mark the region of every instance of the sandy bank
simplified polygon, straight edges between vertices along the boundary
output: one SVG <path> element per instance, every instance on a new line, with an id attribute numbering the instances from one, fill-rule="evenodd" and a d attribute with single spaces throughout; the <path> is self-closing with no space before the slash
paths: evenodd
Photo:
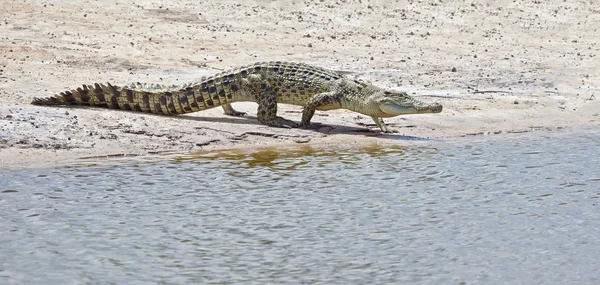
<path id="1" fill-rule="evenodd" d="M 305 143 L 408 143 L 407 138 L 440 138 L 465 135 L 488 134 L 600 124 L 600 68 L 597 24 L 600 19 L 600 10 L 593 4 L 552 1 L 541 4 L 498 1 L 494 4 L 478 4 L 465 1 L 387 4 L 383 1 L 326 1 L 309 4 L 293 1 L 256 1 L 239 4 L 229 0 L 203 4 L 192 1 L 178 1 L 164 6 L 151 2 L 112 1 L 102 2 L 64 1 L 60 3 L 44 4 L 37 1 L 2 1 L 0 13 L 0 167 L 37 165 L 84 157 L 128 154 L 133 155 L 163 152 Z M 235 104 L 236 109 L 248 112 L 248 116 L 237 118 L 225 116 L 217 109 L 176 117 L 169 117 L 100 109 L 39 107 L 28 105 L 32 98 L 47 96 L 84 83 L 105 82 L 121 85 L 136 81 L 181 84 L 235 66 L 267 60 L 300 61 L 344 72 L 382 87 L 406 91 L 427 101 L 437 101 L 445 106 L 442 114 L 405 116 L 386 120 L 398 134 L 380 135 L 369 117 L 345 111 L 318 112 L 312 121 L 320 126 L 314 130 L 269 128 L 256 122 L 256 105 L 251 103 Z M 281 116 L 299 121 L 301 109 L 293 106 L 280 106 Z"/>

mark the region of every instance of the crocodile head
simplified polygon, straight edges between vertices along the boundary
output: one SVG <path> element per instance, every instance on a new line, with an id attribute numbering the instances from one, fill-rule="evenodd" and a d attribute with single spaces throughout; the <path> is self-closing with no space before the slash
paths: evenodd
<path id="1" fill-rule="evenodd" d="M 371 98 L 375 103 L 381 113 L 378 117 L 392 117 L 400 115 L 434 113 L 440 113 L 442 110 L 442 105 L 438 103 L 426 103 L 415 99 L 404 92 L 381 91 L 374 94 Z"/>

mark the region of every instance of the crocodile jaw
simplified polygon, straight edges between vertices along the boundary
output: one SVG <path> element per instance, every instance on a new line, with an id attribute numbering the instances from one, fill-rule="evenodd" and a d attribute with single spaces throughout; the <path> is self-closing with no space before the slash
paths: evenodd
<path id="1" fill-rule="evenodd" d="M 414 100 L 415 101 L 409 102 L 404 102 L 400 104 L 394 103 L 384 103 L 379 105 L 379 109 L 384 113 L 381 117 L 392 117 L 400 115 L 417 114 L 436 113 L 440 113 L 443 109 L 442 105 L 438 103 L 434 103 L 428 104 Z"/>

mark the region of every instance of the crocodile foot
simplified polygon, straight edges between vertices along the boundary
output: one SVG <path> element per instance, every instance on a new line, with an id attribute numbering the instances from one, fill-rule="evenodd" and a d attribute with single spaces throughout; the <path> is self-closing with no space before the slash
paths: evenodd
<path id="1" fill-rule="evenodd" d="M 299 127 L 305 129 L 310 129 L 315 130 L 320 128 L 323 127 L 323 124 L 319 123 L 300 123 Z"/>
<path id="2" fill-rule="evenodd" d="M 395 129 L 387 128 L 386 126 L 385 130 L 381 130 L 380 132 L 385 134 L 398 133 L 399 133 L 399 131 Z"/>
<path id="3" fill-rule="evenodd" d="M 224 111 L 225 114 L 231 116 L 243 116 L 247 114 L 244 112 L 237 111 L 233 108 L 231 104 L 224 104 L 222 107 Z"/>
<path id="4" fill-rule="evenodd" d="M 296 122 L 277 116 L 277 117 L 270 119 L 261 120 L 260 122 L 263 124 L 273 127 L 286 128 L 296 128 L 299 126 Z"/>
<path id="5" fill-rule="evenodd" d="M 233 110 L 229 112 L 225 112 L 226 115 L 239 117 L 240 116 L 244 116 L 248 113 L 239 111 Z"/>

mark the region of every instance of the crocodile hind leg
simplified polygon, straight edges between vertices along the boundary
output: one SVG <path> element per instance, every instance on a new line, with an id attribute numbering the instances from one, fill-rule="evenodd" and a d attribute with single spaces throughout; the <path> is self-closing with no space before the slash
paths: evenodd
<path id="1" fill-rule="evenodd" d="M 230 103 L 227 103 L 222 106 L 223 109 L 225 114 L 231 116 L 242 116 L 246 115 L 246 112 L 242 112 L 234 110 Z"/>
<path id="2" fill-rule="evenodd" d="M 276 96 L 275 92 L 267 85 L 267 87 L 263 89 L 261 96 L 257 98 L 258 108 L 257 117 L 260 123 L 273 127 L 289 128 L 293 128 L 298 127 L 298 124 L 290 120 L 281 117 L 276 115 L 277 111 L 277 107 Z"/>
<path id="3" fill-rule="evenodd" d="M 290 120 L 277 116 L 277 105 L 276 94 L 272 87 L 267 83 L 263 81 L 260 75 L 250 75 L 248 78 L 258 106 L 257 117 L 259 122 L 272 127 L 289 128 L 294 128 L 298 127 L 298 124 Z"/>

